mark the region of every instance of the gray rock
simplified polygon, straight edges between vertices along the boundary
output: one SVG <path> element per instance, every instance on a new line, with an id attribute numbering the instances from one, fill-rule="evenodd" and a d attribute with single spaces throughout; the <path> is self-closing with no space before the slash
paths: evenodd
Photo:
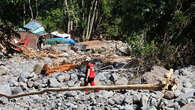
<path id="1" fill-rule="evenodd" d="M 72 81 L 76 82 L 78 79 L 77 75 L 75 74 L 71 74 L 70 78 L 71 76 L 71 81 Z"/>
<path id="2" fill-rule="evenodd" d="M 57 78 L 51 78 L 47 81 L 49 81 L 49 86 L 51 87 L 55 87 L 53 88 L 58 87 L 60 86 L 60 83 L 55 79 Z"/>
<path id="3" fill-rule="evenodd" d="M 195 102 L 193 103 L 188 104 L 184 106 L 179 110 L 195 110 Z"/>
<path id="4" fill-rule="evenodd" d="M 73 87 L 75 83 L 74 81 L 68 81 L 68 85 L 69 87 Z"/>
<path id="5" fill-rule="evenodd" d="M 33 86 L 33 82 L 32 81 L 28 81 L 27 83 L 27 87 L 32 88 Z"/>
<path id="6" fill-rule="evenodd" d="M 148 104 L 148 97 L 146 95 L 142 95 L 141 98 L 141 102 L 142 106 L 147 106 Z"/>
<path id="7" fill-rule="evenodd" d="M 27 90 L 28 88 L 26 83 L 20 82 L 19 81 L 19 85 L 23 90 Z"/>
<path id="8" fill-rule="evenodd" d="M 119 76 L 115 73 L 113 73 L 110 78 L 110 80 L 114 81 L 113 82 L 117 81 Z"/>
<path id="9" fill-rule="evenodd" d="M 82 104 L 79 104 L 77 108 L 79 110 L 86 110 L 87 109 L 86 105 Z"/>
<path id="10" fill-rule="evenodd" d="M 0 104 L 4 104 L 2 105 L 7 104 L 9 103 L 8 98 L 4 97 L 1 97 L 0 100 Z M 1 110 L 1 106 L 0 105 L 0 110 Z"/>
<path id="11" fill-rule="evenodd" d="M 59 82 L 63 82 L 65 78 L 64 79 L 64 75 L 60 74 L 56 76 L 56 78 Z"/>
<path id="12" fill-rule="evenodd" d="M 27 82 L 26 76 L 22 74 L 21 73 L 18 77 L 18 82 Z"/>
<path id="13" fill-rule="evenodd" d="M 156 110 L 158 109 L 154 106 L 150 106 L 148 110 Z"/>
<path id="14" fill-rule="evenodd" d="M 164 94 L 161 92 L 159 91 L 154 92 L 156 93 L 156 94 L 155 98 L 160 99 L 164 97 Z"/>
<path id="15" fill-rule="evenodd" d="M 20 85 L 18 84 L 20 83 L 15 80 L 11 80 L 9 81 L 8 81 L 10 85 L 10 87 L 14 87 Z"/>
<path id="16" fill-rule="evenodd" d="M 68 74 L 64 74 L 64 81 L 69 81 L 70 79 L 70 75 Z"/>
<path id="17" fill-rule="evenodd" d="M 111 91 L 105 91 L 101 90 L 100 94 L 98 94 L 100 98 L 101 97 L 107 99 L 110 97 L 111 97 L 115 94 Z"/>
<path id="18" fill-rule="evenodd" d="M 168 101 L 166 99 L 162 98 L 160 101 L 159 106 L 157 107 L 164 108 L 168 103 Z"/>
<path id="19" fill-rule="evenodd" d="M 43 61 L 42 63 L 36 64 L 34 67 L 33 72 L 37 74 L 40 74 L 44 65 Z"/>
<path id="20" fill-rule="evenodd" d="M 187 103 L 190 103 L 195 102 L 195 98 L 193 97 L 194 98 L 189 98 L 187 99 Z"/>
<path id="21" fill-rule="evenodd" d="M 125 96 L 124 102 L 128 104 L 133 104 L 133 98 L 130 96 Z"/>
<path id="22" fill-rule="evenodd" d="M 187 88 L 191 88 L 192 87 L 192 83 L 188 82 L 190 81 L 185 81 L 183 85 L 183 87 Z"/>
<path id="23" fill-rule="evenodd" d="M 63 53 L 58 56 L 62 57 L 69 57 L 71 56 L 67 53 Z"/>
<path id="24" fill-rule="evenodd" d="M 176 102 L 178 102 L 178 103 L 181 107 L 187 104 L 187 100 L 182 98 Z"/>
<path id="25" fill-rule="evenodd" d="M 6 67 L 2 66 L 0 66 L 0 76 L 3 75 L 7 74 L 6 73 Z"/>
<path id="26" fill-rule="evenodd" d="M 169 99 L 169 100 L 174 98 L 174 93 L 171 91 L 166 91 L 164 94 L 164 98 Z"/>
<path id="27" fill-rule="evenodd" d="M 33 85 L 34 88 L 39 89 L 41 86 L 41 82 L 42 81 L 38 80 L 34 82 Z"/>
<path id="28" fill-rule="evenodd" d="M 156 98 L 151 98 L 150 101 L 150 105 L 153 106 L 157 107 L 158 103 Z"/>
<path id="29" fill-rule="evenodd" d="M 43 57 L 43 60 L 44 64 L 52 64 L 52 60 L 51 59 L 47 57 Z"/>
<path id="30" fill-rule="evenodd" d="M 141 110 L 149 110 L 149 105 L 145 105 L 141 107 Z"/>
<path id="31" fill-rule="evenodd" d="M 5 94 L 10 94 L 11 96 L 12 91 L 11 93 L 11 89 L 8 83 L 3 83 L 1 84 L 0 85 L 0 92 L 7 93 Z"/>
<path id="32" fill-rule="evenodd" d="M 67 107 L 74 109 L 72 108 L 77 108 L 77 105 L 76 105 L 72 103 L 68 102 L 64 104 L 67 106 L 69 106 Z"/>
<path id="33" fill-rule="evenodd" d="M 101 81 L 106 81 L 107 79 L 105 74 L 109 73 L 107 72 L 102 72 L 100 74 L 99 72 L 96 76 L 96 79 L 99 79 Z"/>
<path id="34" fill-rule="evenodd" d="M 73 97 L 77 95 L 77 92 L 75 91 L 69 91 L 65 92 L 64 96 L 67 97 Z"/>
<path id="35" fill-rule="evenodd" d="M 114 99 L 115 103 L 120 105 L 121 104 L 122 104 L 125 98 L 125 96 L 123 95 L 119 95 L 117 94 L 113 96 L 113 101 Z"/>
<path id="36" fill-rule="evenodd" d="M 113 107 L 115 108 L 111 108 L 111 110 L 118 110 L 120 109 Z"/>
<path id="37" fill-rule="evenodd" d="M 188 70 L 184 68 L 184 69 L 179 70 L 179 75 L 186 76 L 190 74 L 191 74 Z"/>
<path id="38" fill-rule="evenodd" d="M 165 110 L 174 110 L 176 109 L 172 108 L 165 107 Z"/>
<path id="39" fill-rule="evenodd" d="M 128 105 L 128 104 L 124 106 L 124 110 L 134 110 L 133 106 L 132 105 Z"/>
<path id="40" fill-rule="evenodd" d="M 141 98 L 141 96 L 137 94 L 136 94 L 134 95 L 133 96 L 133 103 L 139 103 Z"/>
<path id="41" fill-rule="evenodd" d="M 108 104 L 113 105 L 115 104 L 115 100 L 114 102 L 113 99 L 108 99 Z"/>
<path id="42" fill-rule="evenodd" d="M 23 91 L 21 87 L 13 87 L 11 88 L 12 94 L 16 94 L 24 92 Z"/>
<path id="43" fill-rule="evenodd" d="M 181 91 L 180 90 L 176 90 L 175 92 L 174 90 L 174 95 L 176 98 L 180 96 L 181 95 Z"/>
<path id="44" fill-rule="evenodd" d="M 178 102 L 175 102 L 171 105 L 167 105 L 168 107 L 173 108 L 175 109 L 173 110 L 179 110 L 180 108 L 180 104 L 179 106 Z"/>
<path id="45" fill-rule="evenodd" d="M 116 85 L 127 85 L 128 83 L 128 82 L 127 78 L 124 77 L 116 81 Z"/>
<path id="46" fill-rule="evenodd" d="M 182 92 L 184 92 L 184 94 L 180 95 L 179 98 L 185 98 L 185 99 L 195 96 L 194 93 L 195 95 L 195 89 L 188 88 L 184 88 L 183 90 L 182 88 Z"/>

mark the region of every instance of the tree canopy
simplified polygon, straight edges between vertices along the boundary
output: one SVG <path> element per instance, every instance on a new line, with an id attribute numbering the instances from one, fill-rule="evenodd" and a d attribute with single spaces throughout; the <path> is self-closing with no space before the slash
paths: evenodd
<path id="1" fill-rule="evenodd" d="M 192 0 L 153 0 L 155 1 L 147 0 L 101 0 L 33 0 L 0 0 L 0 24 L 6 24 L 13 25 L 16 27 L 20 27 L 31 20 L 35 19 L 41 22 L 46 30 L 46 31 L 50 32 L 59 29 L 61 29 L 68 33 L 69 33 L 72 29 L 81 42 L 82 41 L 94 39 L 110 39 L 121 40 L 130 44 L 133 48 L 130 54 L 136 55 L 147 56 L 161 56 L 157 58 L 163 59 L 173 56 L 177 59 L 177 57 L 184 55 L 190 56 L 194 58 L 195 24 L 195 2 Z"/>

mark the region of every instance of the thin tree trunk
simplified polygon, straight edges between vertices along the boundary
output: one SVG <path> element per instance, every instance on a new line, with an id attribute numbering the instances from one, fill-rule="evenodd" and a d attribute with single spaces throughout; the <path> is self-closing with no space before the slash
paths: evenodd
<path id="1" fill-rule="evenodd" d="M 85 38 L 85 34 L 86 30 L 84 27 L 82 34 L 82 38 L 79 40 L 82 40 L 82 42 Z M 85 18 L 85 13 L 83 12 L 82 16 L 82 20 L 84 23 L 85 24 L 87 20 Z M 83 10 L 85 8 L 85 4 L 84 0 L 82 0 L 81 7 Z"/>
<path id="2" fill-rule="evenodd" d="M 95 0 L 92 1 L 92 7 L 91 5 L 88 17 L 88 20 L 87 27 L 85 40 L 88 40 L 89 38 L 89 32 L 91 19 L 92 8 L 93 10 Z"/>
<path id="3" fill-rule="evenodd" d="M 23 18 L 23 25 L 27 24 L 26 23 L 25 19 L 26 13 L 25 2 L 23 5 L 23 15 L 24 13 Z"/>
<path id="4" fill-rule="evenodd" d="M 68 5 L 67 0 L 64 0 L 65 8 L 65 14 L 66 12 L 65 16 L 66 14 L 68 18 L 68 20 L 67 33 L 68 33 L 70 29 L 70 24 L 71 26 L 70 21 L 69 17 L 70 18 L 69 16 L 69 11 L 68 13 L 69 9 L 68 11 Z"/>
<path id="5" fill-rule="evenodd" d="M 35 0 L 36 4 L 36 15 L 35 19 L 37 19 L 39 13 L 38 12 L 38 5 L 37 0 Z"/>
<path id="6" fill-rule="evenodd" d="M 29 7 L 31 14 L 31 20 L 34 19 L 33 13 L 31 5 L 31 0 L 29 0 Z"/>
<path id="7" fill-rule="evenodd" d="M 68 32 L 69 34 L 70 30 L 74 30 L 73 29 L 73 21 L 71 19 L 70 24 L 70 29 Z"/>
<path id="8" fill-rule="evenodd" d="M 91 21 L 90 28 L 89 32 L 88 39 L 91 39 L 91 33 L 94 25 L 94 21 L 96 13 L 97 3 L 98 3 L 97 0 L 95 2 L 94 10 L 93 11 L 93 15 Z"/>

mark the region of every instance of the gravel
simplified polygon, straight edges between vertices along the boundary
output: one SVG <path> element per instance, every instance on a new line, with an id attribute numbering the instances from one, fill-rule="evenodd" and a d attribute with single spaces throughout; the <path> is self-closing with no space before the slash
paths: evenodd
<path id="1" fill-rule="evenodd" d="M 133 110 L 137 109 L 148 110 L 160 110 L 158 109 L 167 110 L 178 110 L 187 104 L 195 102 L 195 86 L 193 81 L 195 80 L 195 67 L 194 65 L 180 69 L 174 71 L 174 77 L 178 78 L 179 82 L 178 89 L 172 93 L 166 93 L 170 96 L 166 96 L 160 91 L 138 90 L 114 91 L 108 91 L 102 90 L 99 92 L 90 91 L 89 95 L 82 91 L 76 91 L 54 92 L 49 92 L 39 95 L 35 95 L 22 97 L 14 99 L 8 99 L 4 97 L 0 97 L 0 110 L 5 110 L 3 109 L 12 110 L 62 110 L 66 109 L 73 110 L 87 110 L 85 109 L 94 110 L 100 109 L 111 110 Z M 38 91 L 42 89 L 52 87 L 52 88 L 59 87 L 68 87 L 80 86 L 84 81 L 83 75 L 84 73 L 77 68 L 73 70 L 65 72 L 56 72 L 49 76 L 40 75 L 33 72 L 33 67 L 40 62 L 52 64 L 53 60 L 49 58 L 37 59 L 26 59 L 19 57 L 14 57 L 4 61 L 4 65 L 0 67 L 0 92 L 8 94 L 18 94 L 26 92 Z M 132 77 L 125 77 L 127 76 L 126 72 L 97 72 L 96 79 L 103 85 L 111 85 L 115 84 L 126 85 Z"/>

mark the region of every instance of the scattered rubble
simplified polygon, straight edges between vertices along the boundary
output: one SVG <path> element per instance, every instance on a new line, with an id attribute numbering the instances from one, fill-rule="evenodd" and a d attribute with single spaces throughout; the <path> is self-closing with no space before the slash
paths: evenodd
<path id="1" fill-rule="evenodd" d="M 130 48 L 124 43 L 117 41 L 97 41 L 102 42 L 92 48 L 72 50 L 72 47 L 63 50 L 56 45 L 48 47 L 38 51 L 30 48 L 24 48 L 23 52 L 14 55 L 8 59 L 1 59 L 2 64 L 0 67 L 0 92 L 16 96 L 25 93 L 33 92 L 36 94 L 38 93 L 34 91 L 41 91 L 46 93 L 39 95 L 24 96 L 26 98 L 19 97 L 15 99 L 8 99 L 4 97 L 0 97 L 0 108 L 11 110 L 12 109 L 85 109 L 120 109 L 124 110 L 135 109 L 146 109 L 159 110 L 171 109 L 178 110 L 188 104 L 195 102 L 194 96 L 195 86 L 194 79 L 195 81 L 195 67 L 192 66 L 173 71 L 173 80 L 169 74 L 161 74 L 164 73 L 171 73 L 167 69 L 158 66 L 154 66 L 151 71 L 144 74 L 139 74 L 139 67 L 136 67 L 137 63 L 137 58 L 125 56 Z M 176 91 L 169 92 L 137 89 L 135 90 L 124 90 L 124 87 L 119 91 L 108 91 L 102 90 L 99 92 L 91 92 L 87 94 L 83 91 L 50 92 L 49 90 L 62 91 L 61 89 L 55 90 L 56 87 L 64 88 L 77 87 L 83 87 L 85 69 L 82 63 L 87 56 L 92 58 L 94 63 L 95 63 L 96 77 L 95 81 L 98 82 L 98 87 L 105 86 L 118 87 L 115 85 L 119 85 L 123 86 L 127 84 L 143 84 L 168 83 L 165 81 L 171 81 L 170 86 L 163 85 L 166 90 L 170 90 L 175 88 L 174 84 L 178 83 Z M 46 75 L 40 74 L 42 70 L 45 70 Z M 165 76 L 168 80 L 162 80 Z M 61 47 L 70 45 L 63 44 Z M 174 78 L 175 78 L 179 81 L 177 82 Z M 50 89 L 51 86 L 54 89 Z M 80 44 L 79 45 L 86 47 Z"/>

